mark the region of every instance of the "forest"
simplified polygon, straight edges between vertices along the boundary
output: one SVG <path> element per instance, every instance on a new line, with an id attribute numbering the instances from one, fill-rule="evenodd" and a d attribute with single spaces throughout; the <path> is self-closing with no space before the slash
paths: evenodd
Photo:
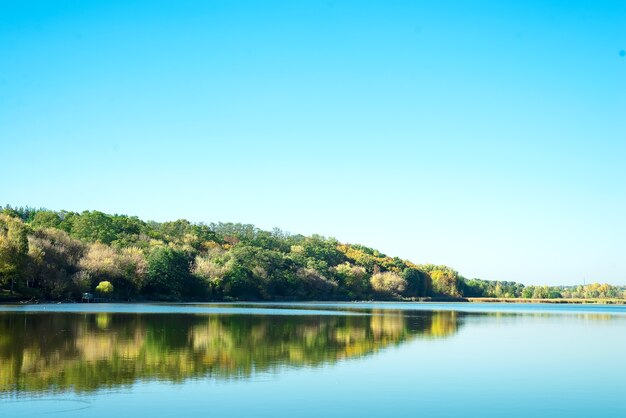
<path id="1" fill-rule="evenodd" d="M 0 211 L 0 298 L 7 300 L 33 300 L 78 301 L 87 293 L 101 299 L 123 301 L 261 301 L 320 300 L 461 300 L 468 297 L 547 299 L 570 298 L 625 298 L 625 288 L 599 283 L 576 286 L 529 286 L 509 281 L 492 281 L 465 278 L 452 268 L 443 265 L 421 264 L 386 255 L 372 248 L 317 235 L 306 236 L 287 233 L 277 229 L 265 231 L 248 224 L 230 223 L 193 223 L 183 219 L 169 222 L 143 221 L 136 217 L 92 211 L 74 212 L 7 206 Z"/>

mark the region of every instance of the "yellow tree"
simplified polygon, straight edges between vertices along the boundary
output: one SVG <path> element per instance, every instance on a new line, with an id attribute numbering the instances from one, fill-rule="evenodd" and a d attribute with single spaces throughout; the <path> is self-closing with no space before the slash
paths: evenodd
<path id="1" fill-rule="evenodd" d="M 430 272 L 430 275 L 432 280 L 433 290 L 436 294 L 454 297 L 462 297 L 461 293 L 459 289 L 459 279 L 458 275 L 454 272 L 450 270 L 445 270 L 437 269 Z"/>

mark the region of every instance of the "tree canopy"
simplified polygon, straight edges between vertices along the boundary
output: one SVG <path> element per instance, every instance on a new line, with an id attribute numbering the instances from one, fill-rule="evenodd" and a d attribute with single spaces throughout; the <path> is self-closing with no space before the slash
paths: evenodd
<path id="1" fill-rule="evenodd" d="M 598 284 L 574 287 L 525 286 L 516 282 L 467 279 L 449 266 L 421 264 L 386 255 L 375 249 L 357 244 L 342 243 L 335 239 L 317 235 L 307 236 L 290 234 L 280 230 L 265 231 L 248 224 L 224 223 L 193 223 L 183 219 L 160 223 L 118 214 L 112 215 L 97 211 L 70 212 L 6 206 L 0 214 L 0 290 L 22 296 L 52 300 L 80 299 L 82 292 L 94 292 L 99 283 L 107 282 L 111 285 L 108 297 L 127 300 L 350 300 L 437 298 L 484 297 L 507 298 L 615 298 L 624 296 L 624 288 Z"/>

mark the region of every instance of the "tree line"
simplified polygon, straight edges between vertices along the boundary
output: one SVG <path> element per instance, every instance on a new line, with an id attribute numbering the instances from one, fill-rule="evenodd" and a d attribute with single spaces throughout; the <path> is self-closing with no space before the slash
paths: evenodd
<path id="1" fill-rule="evenodd" d="M 605 284 L 571 287 L 536 287 L 505 281 L 468 280 L 451 267 L 429 264 L 415 264 L 410 261 L 388 256 L 363 245 L 342 243 L 333 238 L 290 234 L 277 229 L 265 231 L 248 224 L 228 223 L 193 223 L 183 219 L 170 222 L 143 221 L 136 217 L 92 211 L 76 212 L 4 206 L 0 216 L 0 295 L 51 300 L 78 300 L 85 292 L 120 300 L 405 300 L 429 297 L 451 298 L 474 297 L 540 298 L 615 298 L 624 296 L 624 289 Z"/>

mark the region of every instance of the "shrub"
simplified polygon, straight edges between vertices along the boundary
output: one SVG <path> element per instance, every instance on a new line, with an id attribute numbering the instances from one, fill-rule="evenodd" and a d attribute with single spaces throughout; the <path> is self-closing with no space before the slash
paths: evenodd
<path id="1" fill-rule="evenodd" d="M 101 281 L 97 286 L 95 290 L 99 293 L 105 295 L 111 294 L 113 292 L 114 288 L 110 281 Z"/>

